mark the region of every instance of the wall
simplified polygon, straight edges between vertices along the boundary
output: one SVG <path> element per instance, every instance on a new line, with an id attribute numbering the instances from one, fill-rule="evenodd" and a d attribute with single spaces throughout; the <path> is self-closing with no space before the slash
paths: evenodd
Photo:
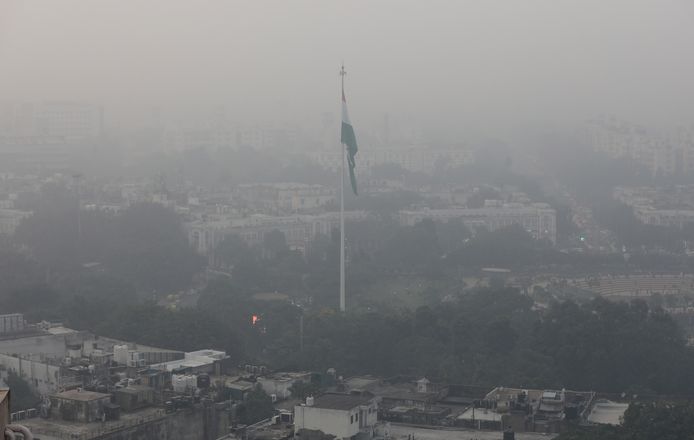
<path id="1" fill-rule="evenodd" d="M 25 337 L 0 341 L 0 353 L 11 354 L 22 354 L 26 355 L 33 354 L 42 354 L 46 356 L 59 357 L 64 357 L 66 352 L 66 335 L 40 335 L 42 336 Z M 77 340 L 80 338 L 71 334 L 68 338 Z"/>
<path id="2" fill-rule="evenodd" d="M 4 354 L 0 354 L 0 364 L 6 371 L 10 371 L 15 373 L 28 382 L 31 387 L 41 395 L 47 395 L 56 391 L 60 383 L 60 367 L 40 362 L 23 359 Z M 3 377 L 7 376 L 7 372 L 2 372 Z"/>
<path id="3" fill-rule="evenodd" d="M 198 405 L 194 409 L 177 411 L 166 415 L 163 410 L 135 413 L 131 414 L 129 418 L 124 418 L 122 413 L 120 421 L 90 423 L 86 425 L 73 423 L 62 425 L 47 423 L 41 419 L 28 420 L 24 422 L 38 438 L 49 440 L 216 440 L 229 432 L 229 413 L 224 410 L 217 410 L 214 405 Z M 80 427 L 89 427 L 81 430 Z"/>
<path id="4" fill-rule="evenodd" d="M 68 399 L 52 396 L 50 400 L 52 405 L 51 410 L 53 417 L 58 417 L 66 421 L 80 422 L 87 423 L 99 420 L 104 412 L 104 406 L 110 402 L 110 398 L 108 395 L 103 398 L 84 401 L 85 400 Z"/>
<path id="5" fill-rule="evenodd" d="M 152 421 L 98 437 L 92 438 L 102 440 L 214 440 L 229 432 L 228 413 L 221 411 L 216 411 L 213 406 L 205 408 L 198 408 L 194 412 L 180 411 Z"/>

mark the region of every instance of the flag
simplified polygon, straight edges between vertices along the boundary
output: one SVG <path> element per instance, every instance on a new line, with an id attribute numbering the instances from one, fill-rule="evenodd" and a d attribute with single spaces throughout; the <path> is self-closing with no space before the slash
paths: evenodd
<path id="1" fill-rule="evenodd" d="M 355 161 L 355 157 L 358 151 L 357 143 L 355 133 L 349 117 L 346 102 L 344 90 L 342 92 L 342 113 L 341 136 L 341 143 L 346 147 L 349 169 L 350 182 L 354 193 L 357 196 L 357 185 L 354 170 L 356 165 Z"/>

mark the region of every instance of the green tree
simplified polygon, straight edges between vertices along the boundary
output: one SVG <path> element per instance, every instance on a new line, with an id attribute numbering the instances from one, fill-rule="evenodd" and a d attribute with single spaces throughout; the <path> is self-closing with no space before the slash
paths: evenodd
<path id="1" fill-rule="evenodd" d="M 249 425 L 253 424 L 271 417 L 274 411 L 272 400 L 260 387 L 257 387 L 249 393 L 240 410 L 240 419 L 244 424 Z"/>
<path id="2" fill-rule="evenodd" d="M 188 287 L 194 274 L 201 269 L 204 260 L 193 252 L 183 231 L 180 220 L 174 212 L 162 205 L 144 203 L 132 206 L 117 218 L 115 227 L 118 240 L 109 244 L 106 259 L 109 268 L 117 275 L 132 282 L 142 290 L 166 293 Z"/>
<path id="3" fill-rule="evenodd" d="M 690 402 L 683 404 L 654 403 L 644 404 L 631 404 L 625 413 L 624 422 L 621 426 L 601 426 L 590 428 L 577 428 L 569 432 L 560 435 L 556 440 L 649 440 L 653 439 L 666 440 L 694 440 L 694 405 Z"/>
<path id="4" fill-rule="evenodd" d="M 31 386 L 27 382 L 14 372 L 8 372 L 7 379 L 7 385 L 11 391 L 11 401 L 12 411 L 17 411 L 24 410 L 36 407 L 40 400 L 40 397 L 34 392 L 32 390 Z"/>
<path id="5" fill-rule="evenodd" d="M 320 387 L 316 384 L 309 382 L 308 383 L 298 380 L 289 388 L 289 390 L 294 398 L 304 401 L 307 397 L 312 396 L 316 396 L 320 391 Z"/>
<path id="6" fill-rule="evenodd" d="M 274 258 L 285 252 L 287 252 L 289 249 L 284 233 L 276 229 L 264 234 L 262 247 L 264 256 L 267 258 Z"/>

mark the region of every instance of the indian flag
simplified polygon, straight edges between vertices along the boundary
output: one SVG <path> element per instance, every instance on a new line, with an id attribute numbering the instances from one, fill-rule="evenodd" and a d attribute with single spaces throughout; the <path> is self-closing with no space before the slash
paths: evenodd
<path id="1" fill-rule="evenodd" d="M 346 149 L 349 168 L 349 174 L 352 188 L 355 195 L 357 195 L 357 185 L 354 170 L 356 165 L 355 161 L 355 157 L 358 151 L 358 148 L 355 133 L 349 117 L 344 90 L 342 92 L 342 113 L 341 136 L 341 143 L 344 144 Z"/>

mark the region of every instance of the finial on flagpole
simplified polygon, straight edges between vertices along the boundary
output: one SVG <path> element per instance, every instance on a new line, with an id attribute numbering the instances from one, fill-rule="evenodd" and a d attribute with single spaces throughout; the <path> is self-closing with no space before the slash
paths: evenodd
<path id="1" fill-rule="evenodd" d="M 341 81 L 343 98 L 344 100 L 344 78 L 347 73 L 344 67 L 344 61 L 341 65 L 341 68 L 339 74 L 341 77 Z"/>

